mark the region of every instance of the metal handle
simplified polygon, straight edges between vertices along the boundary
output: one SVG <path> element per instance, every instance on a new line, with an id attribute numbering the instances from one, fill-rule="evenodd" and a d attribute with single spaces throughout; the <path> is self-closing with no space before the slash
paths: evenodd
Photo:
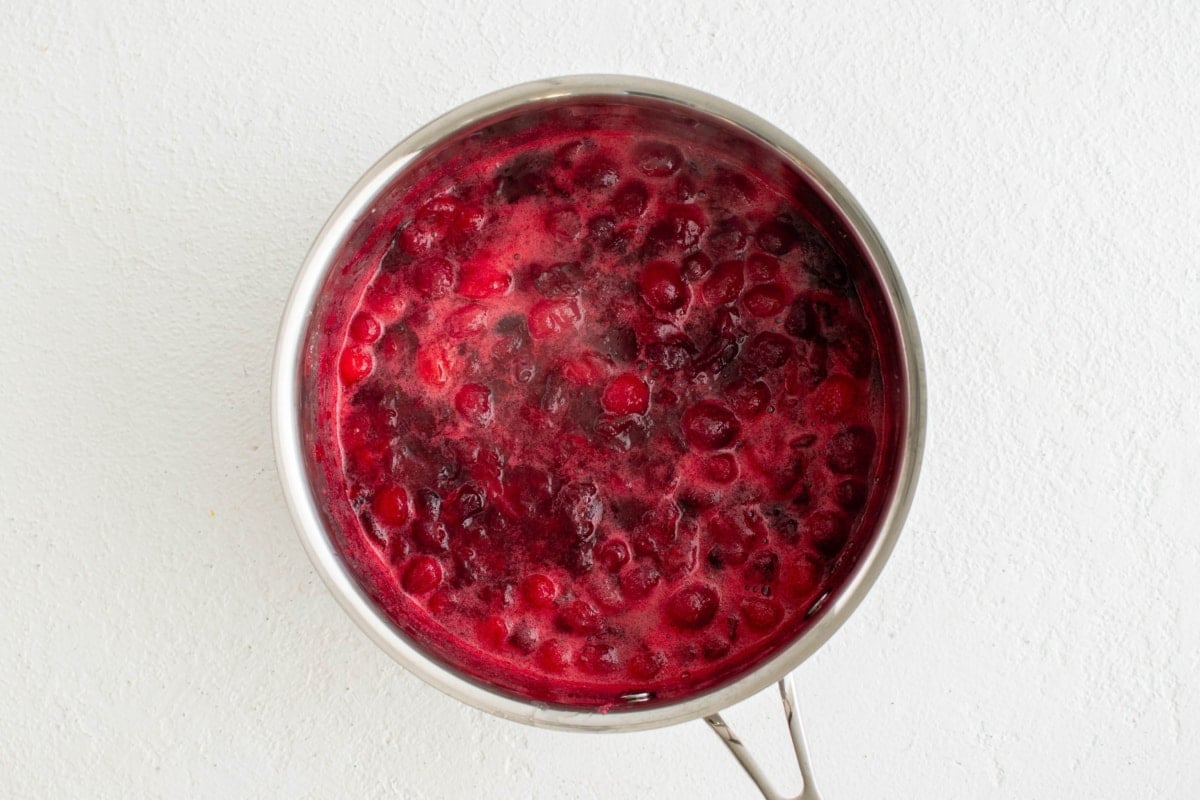
<path id="1" fill-rule="evenodd" d="M 794 798 L 787 798 L 775 791 L 745 745 L 718 713 L 705 717 L 705 721 L 721 739 L 757 786 L 767 800 L 821 800 L 814 782 L 800 718 L 796 705 L 792 679 L 789 674 L 778 683 L 785 716 L 803 784 L 802 792 Z"/>

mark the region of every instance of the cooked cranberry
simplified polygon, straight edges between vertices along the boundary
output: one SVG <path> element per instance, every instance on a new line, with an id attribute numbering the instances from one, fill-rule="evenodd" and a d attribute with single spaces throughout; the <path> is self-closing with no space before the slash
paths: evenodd
<path id="1" fill-rule="evenodd" d="M 417 556 L 411 560 L 405 569 L 402 581 L 404 589 L 411 594 L 426 594 L 434 590 L 440 585 L 443 575 L 441 564 L 435 559 L 429 556 Z"/>
<path id="2" fill-rule="evenodd" d="M 689 301 L 690 292 L 683 280 L 677 267 L 668 262 L 652 262 L 641 272 L 640 280 L 641 294 L 647 305 L 657 310 L 671 312 L 685 308 Z"/>
<path id="3" fill-rule="evenodd" d="M 371 503 L 371 509 L 374 516 L 379 522 L 389 525 L 400 526 L 407 522 L 409 515 L 408 495 L 404 488 L 392 485 L 383 487 L 374 493 Z"/>
<path id="4" fill-rule="evenodd" d="M 535 608 L 547 608 L 553 604 L 557 595 L 557 587 L 552 579 L 542 574 L 534 574 L 527 577 L 522 585 L 522 593 L 529 605 Z"/>
<path id="5" fill-rule="evenodd" d="M 455 406 L 461 416 L 472 424 L 484 427 L 490 424 L 494 416 L 491 391 L 486 387 L 479 384 L 465 384 L 457 393 L 455 397 Z"/>
<path id="6" fill-rule="evenodd" d="M 630 553 L 628 545 L 620 539 L 608 539 L 600 545 L 596 553 L 596 557 L 600 564 L 609 572 L 618 572 L 630 559 Z"/>
<path id="7" fill-rule="evenodd" d="M 633 157 L 640 170 L 648 176 L 658 178 L 669 176 L 677 171 L 683 163 L 683 156 L 679 149 L 673 145 L 664 142 L 652 141 L 647 141 L 639 144 L 635 147 Z"/>
<path id="8" fill-rule="evenodd" d="M 359 312 L 353 319 L 350 326 L 350 334 L 352 338 L 361 343 L 368 344 L 372 343 L 379 339 L 382 334 L 382 327 L 377 319 L 367 313 Z"/>
<path id="9" fill-rule="evenodd" d="M 372 356 L 368 350 L 351 346 L 344 351 L 339 362 L 339 372 L 343 382 L 348 385 L 356 383 L 367 377 L 371 372 L 374 366 Z"/>
<path id="10" fill-rule="evenodd" d="M 787 223 L 781 220 L 773 220 L 760 225 L 755 234 L 755 238 L 759 247 L 766 252 L 777 256 L 786 254 L 796 247 L 798 237 L 795 229 Z"/>
<path id="11" fill-rule="evenodd" d="M 833 472 L 844 474 L 865 473 L 869 465 L 875 446 L 875 437 L 871 429 L 860 426 L 852 426 L 834 435 L 827 446 L 826 455 L 827 464 Z"/>
<path id="12" fill-rule="evenodd" d="M 744 283 L 744 264 L 740 261 L 726 261 L 717 265 L 703 285 L 702 294 L 706 302 L 712 305 L 719 305 L 733 302 L 742 290 Z"/>
<path id="13" fill-rule="evenodd" d="M 643 380 L 632 374 L 624 374 L 613 380 L 606 388 L 602 397 L 602 404 L 606 410 L 615 414 L 642 414 L 647 411 L 649 404 L 649 389 Z"/>
<path id="14" fill-rule="evenodd" d="M 735 415 L 727 408 L 713 401 L 702 401 L 689 408 L 682 417 L 682 427 L 685 438 L 693 448 L 704 450 L 725 449 L 736 440 L 740 430 L 740 424 Z"/>
<path id="15" fill-rule="evenodd" d="M 677 626 L 687 629 L 700 629 L 709 624 L 716 615 L 720 602 L 717 591 L 707 584 L 689 583 L 674 592 L 667 600 L 666 611 L 668 619 Z"/>
<path id="16" fill-rule="evenodd" d="M 786 297 L 784 291 L 778 284 L 765 284 L 754 287 L 747 291 L 743 299 L 743 306 L 753 315 L 759 317 L 772 317 L 784 307 Z"/>
<path id="17" fill-rule="evenodd" d="M 636 181 L 632 181 L 624 184 L 618 188 L 614 195 L 612 203 L 614 209 L 619 216 L 625 219 L 637 219 L 645 212 L 648 201 L 648 193 L 644 184 Z"/>
<path id="18" fill-rule="evenodd" d="M 760 597 L 749 597 L 742 600 L 740 607 L 741 614 L 750 628 L 759 631 L 767 631 L 776 626 L 782 621 L 784 614 L 783 606 L 776 600 Z"/>

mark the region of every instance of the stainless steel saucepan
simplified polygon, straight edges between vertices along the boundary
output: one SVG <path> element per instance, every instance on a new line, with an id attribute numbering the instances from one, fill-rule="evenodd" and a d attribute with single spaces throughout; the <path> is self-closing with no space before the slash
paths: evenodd
<path id="1" fill-rule="evenodd" d="M 789 674 L 842 625 L 870 590 L 896 543 L 915 489 L 925 430 L 925 391 L 921 350 L 914 315 L 893 261 L 868 218 L 843 185 L 803 147 L 779 129 L 736 105 L 687 87 L 643 78 L 620 76 L 575 76 L 538 81 L 508 88 L 468 102 L 413 133 L 372 166 L 343 199 L 316 238 L 302 266 L 283 315 L 274 365 L 272 407 L 278 468 L 293 517 L 314 566 L 343 608 L 380 648 L 421 679 L 462 702 L 504 718 L 544 728 L 600 732 L 644 730 L 702 718 L 718 734 L 768 799 L 781 799 L 719 712 L 777 682 L 803 782 L 802 800 L 817 800 Z M 526 115 L 565 104 L 597 100 L 646 108 L 673 115 L 689 125 L 712 126 L 753 146 L 769 148 L 791 174 L 789 180 L 828 210 L 824 233 L 845 252 L 852 251 L 861 267 L 859 280 L 875 280 L 882 306 L 873 310 L 878 324 L 890 325 L 896 343 L 890 373 L 900 436 L 886 476 L 878 476 L 877 491 L 884 494 L 869 535 L 842 581 L 811 612 L 808 624 L 790 643 L 751 671 L 716 687 L 662 704 L 642 704 L 632 695 L 624 706 L 603 711 L 533 702 L 499 690 L 432 657 L 405 635 L 371 599 L 338 549 L 329 516 L 322 507 L 311 448 L 312 418 L 304 401 L 313 395 L 316 378 L 313 359 L 315 321 L 323 295 L 336 288 L 335 263 L 360 243 L 376 209 L 408 171 L 449 143 L 467 135 L 486 136 L 486 131 Z"/>

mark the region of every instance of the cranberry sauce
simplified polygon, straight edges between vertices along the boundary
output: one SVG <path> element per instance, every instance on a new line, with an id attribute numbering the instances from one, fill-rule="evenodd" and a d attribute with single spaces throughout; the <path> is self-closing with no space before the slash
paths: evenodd
<path id="1" fill-rule="evenodd" d="M 453 160 L 397 197 L 356 257 L 363 278 L 318 339 L 323 386 L 315 456 L 325 473 L 340 546 L 377 602 L 424 649 L 459 670 L 522 698 L 609 709 L 631 692 L 667 702 L 732 680 L 796 639 L 815 603 L 838 582 L 875 524 L 873 496 L 887 492 L 886 452 L 895 436 L 879 351 L 893 346 L 865 312 L 858 293 L 874 291 L 869 281 L 857 280 L 788 191 L 769 179 L 755 160 L 675 132 L 640 131 L 599 121 L 584 130 L 547 126 Z"/>

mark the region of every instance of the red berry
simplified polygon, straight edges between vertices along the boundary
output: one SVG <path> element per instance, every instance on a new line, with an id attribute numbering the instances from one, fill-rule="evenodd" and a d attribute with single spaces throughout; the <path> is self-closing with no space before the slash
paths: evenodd
<path id="1" fill-rule="evenodd" d="M 661 577 L 659 570 L 652 563 L 642 562 L 620 574 L 620 584 L 623 595 L 627 598 L 634 600 L 644 598 L 657 586 Z"/>
<path id="2" fill-rule="evenodd" d="M 409 504 L 408 495 L 404 488 L 394 485 L 389 485 L 381 488 L 374 493 L 371 503 L 372 515 L 381 523 L 396 526 L 401 526 L 409 519 Z"/>
<path id="3" fill-rule="evenodd" d="M 766 631 L 778 625 L 782 620 L 784 613 L 783 607 L 778 601 L 761 597 L 748 597 L 743 600 L 740 607 L 741 614 L 750 628 L 759 631 Z"/>
<path id="4" fill-rule="evenodd" d="M 402 583 L 404 590 L 411 594 L 426 594 L 437 588 L 442 581 L 443 573 L 441 564 L 435 559 L 429 556 L 417 556 L 410 561 L 403 574 Z"/>
<path id="5" fill-rule="evenodd" d="M 776 256 L 786 254 L 795 248 L 798 242 L 798 236 L 795 228 L 781 220 L 772 220 L 761 225 L 755 233 L 756 242 L 760 248 L 766 252 Z"/>
<path id="6" fill-rule="evenodd" d="M 678 268 L 674 264 L 659 261 L 650 263 L 642 272 L 639 280 L 642 297 L 651 308 L 662 311 L 673 312 L 685 308 L 690 299 L 690 291 L 684 282 Z"/>
<path id="7" fill-rule="evenodd" d="M 686 440 L 694 449 L 707 450 L 724 449 L 732 444 L 737 438 L 740 432 L 740 423 L 730 410 L 713 401 L 700 401 L 684 412 L 682 419 L 682 429 Z"/>
<path id="8" fill-rule="evenodd" d="M 743 298 L 743 306 L 753 315 L 759 317 L 770 317 L 779 312 L 784 306 L 786 297 L 783 289 L 776 284 L 765 284 L 751 288 Z"/>
<path id="9" fill-rule="evenodd" d="M 724 395 L 737 415 L 744 419 L 752 419 L 762 414 L 770 404 L 771 396 L 769 387 L 761 380 L 749 381 L 744 378 L 738 378 L 729 384 L 724 391 Z"/>
<path id="10" fill-rule="evenodd" d="M 577 658 L 577 663 L 584 672 L 597 675 L 613 672 L 620 664 L 619 654 L 613 645 L 598 641 L 589 641 L 581 649 Z"/>
<path id="11" fill-rule="evenodd" d="M 703 467 L 705 476 L 716 483 L 725 484 L 732 483 L 738 476 L 739 472 L 737 462 L 733 455 L 720 452 L 705 459 Z"/>
<path id="12" fill-rule="evenodd" d="M 645 212 L 648 201 L 648 193 L 645 185 L 636 181 L 626 183 L 619 187 L 614 195 L 612 205 L 618 216 L 627 219 L 637 219 Z"/>
<path id="13" fill-rule="evenodd" d="M 717 265 L 703 285 L 702 292 L 705 301 L 712 305 L 720 305 L 734 302 L 744 285 L 744 264 L 740 261 L 726 261 Z"/>
<path id="14" fill-rule="evenodd" d="M 588 189 L 601 190 L 615 186 L 619 178 L 617 165 L 608 157 L 601 155 L 596 155 L 584 160 L 575 170 L 575 184 Z"/>
<path id="15" fill-rule="evenodd" d="M 739 254 L 747 247 L 749 239 L 744 226 L 741 222 L 735 219 L 728 219 L 717 223 L 709 234 L 706 247 L 719 257 L 727 258 Z"/>
<path id="16" fill-rule="evenodd" d="M 846 376 L 832 375 L 816 390 L 811 399 L 811 408 L 818 419 L 829 421 L 842 419 L 859 404 L 859 385 L 857 381 Z"/>
<path id="17" fill-rule="evenodd" d="M 369 350 L 358 347 L 348 347 L 343 351 L 339 363 L 339 372 L 344 384 L 349 385 L 359 382 L 370 374 L 374 365 L 372 356 Z"/>
<path id="18" fill-rule="evenodd" d="M 633 154 L 634 160 L 640 170 L 647 176 L 658 178 L 667 177 L 677 172 L 683 162 L 683 156 L 678 147 L 661 141 L 643 141 L 636 146 Z"/>
<path id="19" fill-rule="evenodd" d="M 537 661 L 539 666 L 548 673 L 557 674 L 563 672 L 569 665 L 571 661 L 571 652 L 564 644 L 557 640 L 549 640 L 542 644 L 537 653 Z"/>
<path id="20" fill-rule="evenodd" d="M 456 273 L 455 265 L 444 257 L 436 256 L 430 256 L 414 263 L 409 274 L 409 283 L 417 292 L 429 299 L 436 299 L 447 296 L 454 288 Z"/>
<path id="21" fill-rule="evenodd" d="M 582 221 L 577 211 L 570 208 L 559 208 L 548 211 L 545 221 L 547 230 L 557 238 L 566 241 L 572 241 L 577 238 L 582 230 Z"/>
<path id="22" fill-rule="evenodd" d="M 746 276 L 748 281 L 755 283 L 773 281 L 779 272 L 779 261 L 774 257 L 761 253 L 753 253 L 747 257 L 746 266 Z"/>
<path id="23" fill-rule="evenodd" d="M 782 367 L 794 353 L 793 343 L 786 337 L 780 334 L 772 332 L 762 332 L 753 337 L 746 345 L 742 353 L 742 357 L 746 364 L 758 372 L 764 372 Z"/>
<path id="24" fill-rule="evenodd" d="M 836 555 L 841 549 L 849 535 L 850 529 L 849 522 L 845 515 L 832 511 L 818 511 L 808 516 L 802 524 L 801 535 L 804 540 L 810 543 L 820 552 L 827 556 Z"/>
<path id="25" fill-rule="evenodd" d="M 610 538 L 602 543 L 596 552 L 596 559 L 605 570 L 616 573 L 630 560 L 630 553 L 629 546 L 622 539 Z"/>
<path id="26" fill-rule="evenodd" d="M 445 348 L 437 344 L 432 344 L 419 349 L 416 358 L 416 372 L 421 381 L 428 386 L 435 388 L 442 387 L 449 381 L 450 373 L 450 362 L 448 354 Z"/>
<path id="27" fill-rule="evenodd" d="M 695 630 L 702 628 L 709 624 L 716 615 L 720 604 L 718 593 L 713 587 L 702 583 L 689 583 L 675 591 L 667 600 L 665 609 L 669 621 L 678 627 Z"/>
<path id="28" fill-rule="evenodd" d="M 702 211 L 696 205 L 676 205 L 671 207 L 647 233 L 645 242 L 647 254 L 658 255 L 672 249 L 680 249 L 689 251 L 699 246 L 701 239 L 707 227 L 707 221 Z"/>
<path id="29" fill-rule="evenodd" d="M 577 599 L 564 606 L 560 611 L 557 617 L 557 623 L 559 627 L 567 631 L 579 634 L 594 634 L 599 632 L 603 623 L 603 618 L 597 608 L 588 601 Z"/>
<path id="30" fill-rule="evenodd" d="M 350 336 L 357 341 L 366 344 L 372 343 L 379 339 L 382 334 L 382 326 L 374 317 L 364 312 L 360 312 L 353 317 L 350 327 Z"/>
<path id="31" fill-rule="evenodd" d="M 635 375 L 627 373 L 616 378 L 606 387 L 602 396 L 602 406 L 609 412 L 622 415 L 637 414 L 643 414 L 648 410 L 650 396 L 649 389 L 645 382 Z"/>
<path id="32" fill-rule="evenodd" d="M 481 299 L 499 296 L 506 294 L 511 286 L 512 280 L 510 275 L 497 269 L 486 261 L 471 261 L 463 264 L 457 290 L 460 295 L 475 299 Z"/>
<path id="33" fill-rule="evenodd" d="M 494 417 L 494 411 L 491 392 L 487 387 L 474 383 L 464 385 L 455 395 L 455 406 L 461 416 L 472 424 L 482 427 L 489 426 Z"/>
<path id="34" fill-rule="evenodd" d="M 497 615 L 490 615 L 480 622 L 478 629 L 480 641 L 494 650 L 498 650 L 505 642 L 509 635 L 509 626 L 505 619 Z"/>
<path id="35" fill-rule="evenodd" d="M 553 605 L 557 592 L 557 587 L 552 579 L 542 574 L 534 574 L 527 577 L 522 585 L 522 593 L 529 605 L 535 608 L 547 608 Z"/>
<path id="36" fill-rule="evenodd" d="M 543 300 L 534 305 L 529 314 L 528 321 L 528 328 L 531 336 L 536 339 L 546 339 L 579 327 L 583 320 L 583 313 L 578 301 L 572 298 L 567 300 Z"/>
<path id="37" fill-rule="evenodd" d="M 666 656 L 661 651 L 644 651 L 636 654 L 629 661 L 629 672 L 632 677 L 639 680 L 650 680 L 657 676 L 667 664 Z"/>
<path id="38" fill-rule="evenodd" d="M 865 474 L 870 464 L 875 446 L 875 436 L 871 429 L 860 426 L 852 426 L 832 436 L 826 450 L 826 462 L 832 472 L 842 474 Z"/>
<path id="39" fill-rule="evenodd" d="M 713 269 L 713 263 L 711 259 L 703 253 L 696 253 L 686 257 L 683 261 L 681 275 L 686 282 L 690 283 L 694 283 L 698 281 L 708 274 Z"/>

